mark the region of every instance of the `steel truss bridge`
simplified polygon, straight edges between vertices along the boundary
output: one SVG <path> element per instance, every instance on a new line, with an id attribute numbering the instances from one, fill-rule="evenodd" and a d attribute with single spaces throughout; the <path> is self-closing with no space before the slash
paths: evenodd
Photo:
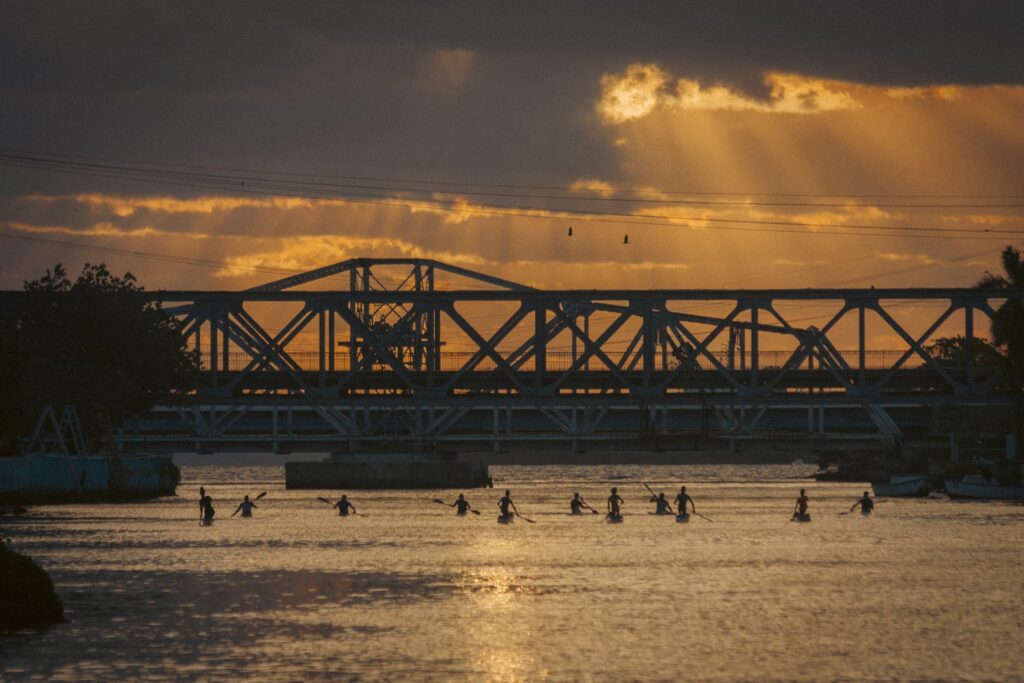
<path id="1" fill-rule="evenodd" d="M 936 414 L 966 406 L 1002 409 L 1010 404 L 993 370 L 974 366 L 954 367 L 936 361 L 926 347 L 937 335 L 975 338 L 975 317 L 986 331 L 995 306 L 1024 292 L 970 289 L 683 290 L 541 290 L 427 259 L 353 259 L 243 291 L 166 291 L 149 294 L 181 322 L 182 333 L 201 354 L 203 370 L 199 386 L 178 405 L 161 407 L 122 428 L 119 438 L 126 447 L 211 450 L 504 449 L 518 442 L 581 449 L 609 446 L 669 448 L 685 439 L 828 438 L 839 436 L 875 440 L 936 431 Z M 869 348 L 870 330 L 903 340 L 901 350 Z M 820 307 L 819 326 L 801 326 L 793 310 Z"/>

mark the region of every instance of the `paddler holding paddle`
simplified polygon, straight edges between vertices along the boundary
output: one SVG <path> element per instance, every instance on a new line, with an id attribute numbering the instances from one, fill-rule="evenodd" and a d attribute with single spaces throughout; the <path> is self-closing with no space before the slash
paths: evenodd
<path id="1" fill-rule="evenodd" d="M 245 518 L 250 518 L 253 516 L 251 511 L 257 507 L 253 501 L 251 501 L 249 496 L 245 495 L 243 500 L 232 514 L 232 517 L 240 511 L 241 511 L 241 516 Z"/>
<path id="2" fill-rule="evenodd" d="M 497 504 L 501 511 L 501 517 L 504 519 L 509 519 L 519 514 L 517 509 L 510 497 L 510 490 L 505 490 L 504 495 Z M 510 507 L 513 513 L 508 512 Z"/>
<path id="3" fill-rule="evenodd" d="M 458 499 L 449 506 L 457 508 L 456 514 L 463 516 L 469 512 L 471 507 L 470 503 L 466 500 L 464 494 L 460 493 Z"/>
<path id="4" fill-rule="evenodd" d="M 570 502 L 571 514 L 575 515 L 579 515 L 583 514 L 583 509 L 589 510 L 596 515 L 597 512 L 583 500 L 577 491 Z"/>
<path id="5" fill-rule="evenodd" d="M 339 500 L 332 506 L 339 510 L 339 516 L 347 516 L 351 513 L 356 515 L 356 508 L 348 500 L 346 494 L 343 494 Z"/>
<path id="6" fill-rule="evenodd" d="M 621 506 L 624 502 L 622 498 L 617 493 L 617 487 L 612 487 L 610 495 L 607 502 L 608 508 L 608 517 L 614 519 L 619 519 L 622 517 L 621 510 Z"/>
<path id="7" fill-rule="evenodd" d="M 673 514 L 673 510 L 671 505 L 664 495 L 666 494 L 662 492 L 657 495 L 650 498 L 650 502 L 656 503 L 656 510 L 654 514 L 659 515 L 664 515 Z"/>
<path id="8" fill-rule="evenodd" d="M 686 493 L 686 486 L 681 486 L 679 494 L 676 496 L 675 500 L 677 504 L 679 515 L 686 515 L 687 502 L 691 506 L 692 512 L 696 514 L 695 504 L 692 498 Z"/>
<path id="9" fill-rule="evenodd" d="M 808 512 L 809 500 L 804 489 L 800 489 L 800 494 L 795 503 L 795 509 L 793 517 L 798 520 L 805 519 L 809 521 L 810 517 Z"/>
<path id="10" fill-rule="evenodd" d="M 868 491 L 864 491 L 863 496 L 851 507 L 850 512 L 852 512 L 859 504 L 862 514 L 870 514 L 873 512 L 874 502 L 870 497 Z"/>

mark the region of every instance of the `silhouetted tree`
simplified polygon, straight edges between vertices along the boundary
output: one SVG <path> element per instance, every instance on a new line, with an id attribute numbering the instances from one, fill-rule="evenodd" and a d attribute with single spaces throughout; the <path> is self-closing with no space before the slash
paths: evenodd
<path id="1" fill-rule="evenodd" d="M 176 322 L 154 304 L 146 301 L 131 272 L 117 278 L 102 265 L 86 265 L 73 283 L 59 264 L 41 278 L 24 284 L 25 293 L 6 305 L 0 324 L 0 450 L 8 454 L 20 451 L 22 439 L 29 435 L 44 404 L 76 406 L 89 449 L 96 449 L 110 429 L 160 403 L 173 402 L 175 390 L 188 389 L 198 368 L 197 354 L 189 351 Z"/>
<path id="2" fill-rule="evenodd" d="M 1005 361 L 1004 371 L 1006 386 L 1015 394 L 1014 429 L 1019 454 L 1021 447 L 1022 420 L 1024 420 L 1024 301 L 1016 298 L 1009 298 L 999 307 L 992 318 L 991 329 L 994 344 L 1003 353 Z M 978 283 L 978 287 L 997 289 L 1020 288 L 1024 287 L 1024 262 L 1020 251 L 1011 246 L 1006 246 L 1001 255 L 1004 274 L 985 273 Z"/>

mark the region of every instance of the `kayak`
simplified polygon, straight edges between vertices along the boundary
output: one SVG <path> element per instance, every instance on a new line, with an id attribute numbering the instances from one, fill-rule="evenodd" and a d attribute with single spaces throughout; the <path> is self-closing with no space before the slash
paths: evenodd
<path id="1" fill-rule="evenodd" d="M 514 522 L 514 517 L 510 515 L 511 516 L 505 516 L 499 515 L 497 519 L 498 523 L 505 524 L 510 524 Z"/>
<path id="2" fill-rule="evenodd" d="M 810 513 L 794 513 L 791 521 L 802 522 L 811 522 L 811 517 Z"/>
<path id="3" fill-rule="evenodd" d="M 690 515 L 688 514 L 675 515 L 676 522 L 681 523 L 687 523 L 690 519 Z"/>
<path id="4" fill-rule="evenodd" d="M 620 516 L 614 516 L 608 515 L 605 520 L 609 523 L 622 523 L 624 520 L 623 516 L 619 515 Z"/>
<path id="5" fill-rule="evenodd" d="M 213 523 L 213 519 L 203 519 L 199 521 L 202 526 L 211 526 Z"/>

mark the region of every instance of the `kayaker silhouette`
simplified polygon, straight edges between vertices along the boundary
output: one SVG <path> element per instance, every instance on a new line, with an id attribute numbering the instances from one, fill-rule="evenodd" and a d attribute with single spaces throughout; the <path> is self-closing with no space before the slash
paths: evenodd
<path id="1" fill-rule="evenodd" d="M 612 487 L 610 495 L 607 502 L 608 508 L 608 516 L 614 519 L 621 518 L 621 506 L 624 502 L 622 498 L 617 493 L 617 487 Z"/>

